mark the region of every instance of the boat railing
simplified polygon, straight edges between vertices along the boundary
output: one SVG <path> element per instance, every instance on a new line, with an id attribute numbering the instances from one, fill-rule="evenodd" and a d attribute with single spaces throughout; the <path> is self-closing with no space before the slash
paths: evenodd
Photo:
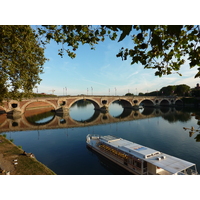
<path id="1" fill-rule="evenodd" d="M 147 174 L 147 167 L 146 167 L 144 168 L 143 169 L 143 174 Z"/>
<path id="2" fill-rule="evenodd" d="M 189 169 L 176 173 L 179 175 L 198 175 L 198 172 L 196 170 L 190 169 Z"/>
<path id="3" fill-rule="evenodd" d="M 189 169 L 187 173 L 189 175 L 198 175 L 198 172 L 196 170 L 190 169 Z"/>
<path id="4" fill-rule="evenodd" d="M 95 135 L 91 134 L 93 135 L 89 134 L 88 133 L 87 138 L 94 139 L 99 139 L 100 138 L 99 135 Z"/>
<path id="5" fill-rule="evenodd" d="M 91 137 L 90 135 L 91 139 L 99 139 L 99 135 L 91 135 Z"/>

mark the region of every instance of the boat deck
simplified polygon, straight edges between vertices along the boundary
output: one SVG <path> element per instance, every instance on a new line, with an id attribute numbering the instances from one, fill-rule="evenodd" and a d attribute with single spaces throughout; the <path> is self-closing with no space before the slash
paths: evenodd
<path id="1" fill-rule="evenodd" d="M 141 161 L 149 163 L 154 166 L 155 166 L 159 169 L 163 169 L 161 170 L 157 170 L 156 174 L 162 175 L 171 174 L 197 174 L 196 168 L 195 164 L 175 157 L 144 146 L 121 138 L 118 138 L 114 136 L 106 135 L 108 136 L 93 137 L 89 142 L 89 144 L 100 152 L 104 152 L 109 155 L 112 156 L 114 155 L 115 159 L 116 159 L 123 163 L 124 159 L 128 159 L 128 157 L 132 157 L 132 159 L 138 158 L 136 159 L 141 160 L 143 160 Z M 191 167 L 194 166 L 196 170 L 192 170 L 187 173 L 185 170 Z M 132 165 L 131 169 L 132 168 L 137 168 L 136 166 Z M 108 146 L 107 147 L 103 147 L 99 147 L 104 145 Z M 109 152 L 109 147 L 111 147 L 111 152 Z M 101 144 L 100 146 L 98 145 Z"/>

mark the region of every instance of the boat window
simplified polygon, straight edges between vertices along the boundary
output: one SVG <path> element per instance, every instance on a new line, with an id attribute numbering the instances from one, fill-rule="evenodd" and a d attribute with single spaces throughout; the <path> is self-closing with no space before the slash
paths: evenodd
<path id="1" fill-rule="evenodd" d="M 148 162 L 144 161 L 143 166 L 144 168 L 147 167 L 147 163 Z"/>
<path id="2" fill-rule="evenodd" d="M 141 168 L 141 163 L 136 161 L 135 162 L 136 167 Z"/>

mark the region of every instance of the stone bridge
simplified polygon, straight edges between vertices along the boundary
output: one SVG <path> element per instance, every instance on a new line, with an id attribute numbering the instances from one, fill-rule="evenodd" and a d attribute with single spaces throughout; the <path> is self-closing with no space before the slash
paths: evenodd
<path id="1" fill-rule="evenodd" d="M 85 95 L 80 95 L 76 96 L 70 96 L 50 97 L 46 97 L 27 99 L 22 99 L 21 101 L 13 100 L 3 101 L 3 105 L 0 105 L 0 113 L 4 113 L 16 115 L 20 115 L 23 114 L 28 106 L 33 103 L 38 103 L 38 105 L 41 103 L 47 103 L 51 106 L 52 106 L 55 111 L 59 113 L 59 112 L 64 113 L 68 113 L 71 106 L 76 102 L 80 100 L 87 100 L 91 102 L 94 106 L 95 110 L 108 110 L 108 108 L 113 102 L 118 101 L 120 102 L 124 109 L 125 108 L 134 108 L 138 109 L 139 105 L 146 106 L 154 106 L 152 107 L 166 106 L 181 105 L 182 101 L 177 97 L 172 96 L 168 97 L 162 96 L 105 96 Z"/>

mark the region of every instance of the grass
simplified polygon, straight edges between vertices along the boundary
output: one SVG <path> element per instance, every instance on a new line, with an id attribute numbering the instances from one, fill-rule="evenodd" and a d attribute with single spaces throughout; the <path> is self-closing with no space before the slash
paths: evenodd
<path id="1" fill-rule="evenodd" d="M 55 175 L 55 173 L 43 164 L 36 159 L 37 158 L 32 158 L 25 155 L 23 155 L 23 150 L 4 137 L 5 136 L 0 135 L 0 154 L 3 154 L 3 159 L 6 160 L 9 165 L 13 165 L 13 160 L 16 159 L 18 163 L 13 171 L 11 171 L 11 175 Z"/>

